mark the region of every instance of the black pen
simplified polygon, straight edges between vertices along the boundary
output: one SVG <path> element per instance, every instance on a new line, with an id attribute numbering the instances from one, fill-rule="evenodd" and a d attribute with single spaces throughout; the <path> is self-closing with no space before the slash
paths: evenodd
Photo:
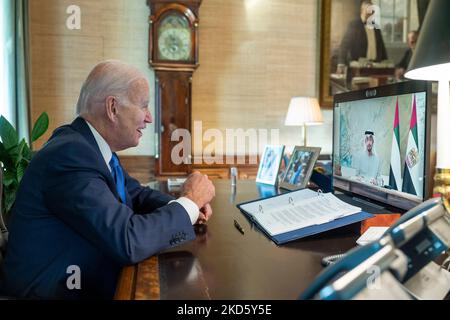
<path id="1" fill-rule="evenodd" d="M 243 228 L 241 226 L 237 221 L 238 220 L 234 220 L 234 225 L 239 232 L 243 234 L 245 233 Z"/>

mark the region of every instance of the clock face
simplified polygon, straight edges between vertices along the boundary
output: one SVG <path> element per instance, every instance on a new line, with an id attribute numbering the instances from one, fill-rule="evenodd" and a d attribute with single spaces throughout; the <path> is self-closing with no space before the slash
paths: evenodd
<path id="1" fill-rule="evenodd" d="M 183 16 L 178 14 L 174 14 L 166 17 L 161 23 L 158 35 L 158 58 L 162 60 L 179 61 L 187 61 L 191 60 L 192 45 L 191 32 L 187 19 Z"/>
<path id="2" fill-rule="evenodd" d="M 178 28 L 173 29 L 167 29 L 160 34 L 158 41 L 159 55 L 161 59 L 166 60 L 180 60 L 184 61 L 189 60 L 191 52 L 191 36 L 189 31 L 184 29 Z"/>

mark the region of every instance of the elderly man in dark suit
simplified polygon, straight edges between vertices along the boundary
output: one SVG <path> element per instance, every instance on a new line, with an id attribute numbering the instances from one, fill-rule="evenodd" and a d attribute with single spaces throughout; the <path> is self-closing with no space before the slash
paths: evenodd
<path id="1" fill-rule="evenodd" d="M 377 61 L 377 62 L 388 59 L 387 53 L 382 36 L 381 30 L 376 28 L 367 26 L 368 18 L 374 13 L 369 9 L 373 2 L 369 0 L 362 0 L 360 8 L 360 17 L 350 22 L 339 47 L 338 66 L 337 72 L 341 73 L 342 66 L 348 65 L 350 61 L 356 61 L 360 58 L 365 58 L 372 61 Z"/>
<path id="2" fill-rule="evenodd" d="M 197 172 L 191 175 L 184 185 L 182 196 L 178 199 L 141 185 L 123 170 L 115 152 L 137 146 L 143 130 L 152 119 L 148 106 L 149 100 L 149 87 L 146 78 L 138 69 L 117 61 L 104 61 L 95 66 L 82 87 L 77 107 L 80 116 L 70 124 L 56 129 L 51 138 L 35 156 L 26 171 L 20 186 L 9 224 L 10 238 L 1 276 L 0 289 L 4 293 L 22 298 L 112 298 L 120 270 L 125 265 L 136 263 L 164 249 L 172 247 L 195 238 L 193 226 L 196 222 L 208 220 L 212 213 L 209 203 L 215 195 L 214 187 L 207 177 Z"/>

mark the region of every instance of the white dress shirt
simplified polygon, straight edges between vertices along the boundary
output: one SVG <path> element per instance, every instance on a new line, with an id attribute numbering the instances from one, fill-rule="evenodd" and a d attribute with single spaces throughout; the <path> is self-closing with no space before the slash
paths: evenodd
<path id="1" fill-rule="evenodd" d="M 357 174 L 362 176 L 368 179 L 376 179 L 380 176 L 381 166 L 381 162 L 378 156 L 374 155 L 376 154 L 369 155 L 367 151 L 364 151 L 355 157 L 355 162 L 354 166 L 357 170 Z"/>
<path id="2" fill-rule="evenodd" d="M 87 120 L 85 120 L 94 137 L 95 140 L 99 148 L 103 158 L 110 172 L 111 172 L 111 168 L 109 164 L 112 157 L 112 152 L 109 146 L 102 136 L 98 132 Z M 195 202 L 190 199 L 186 197 L 181 197 L 177 199 L 171 201 L 168 203 L 176 202 L 180 204 L 186 211 L 190 218 L 192 225 L 198 220 L 199 213 L 199 209 Z"/>

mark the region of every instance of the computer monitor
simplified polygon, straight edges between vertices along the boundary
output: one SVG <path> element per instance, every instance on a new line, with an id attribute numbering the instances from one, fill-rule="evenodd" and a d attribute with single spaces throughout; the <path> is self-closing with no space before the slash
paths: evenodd
<path id="1" fill-rule="evenodd" d="M 424 81 L 409 81 L 373 88 L 334 95 L 333 132 L 333 187 L 337 190 L 364 198 L 375 203 L 387 205 L 392 208 L 398 208 L 408 210 L 422 202 L 428 195 L 427 189 L 429 176 L 428 172 L 430 148 L 430 118 L 431 84 Z"/>

